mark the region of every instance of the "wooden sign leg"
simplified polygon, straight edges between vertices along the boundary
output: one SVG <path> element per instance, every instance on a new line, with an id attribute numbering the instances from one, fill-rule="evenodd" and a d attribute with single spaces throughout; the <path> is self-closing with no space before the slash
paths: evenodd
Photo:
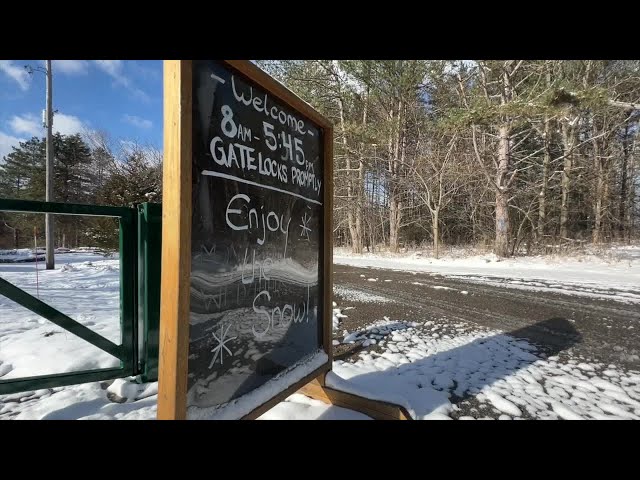
<path id="1" fill-rule="evenodd" d="M 325 373 L 304 386 L 297 392 L 317 400 L 327 403 L 357 411 L 378 420 L 413 420 L 404 407 L 386 402 L 371 399 L 334 389 L 325 385 Z"/>

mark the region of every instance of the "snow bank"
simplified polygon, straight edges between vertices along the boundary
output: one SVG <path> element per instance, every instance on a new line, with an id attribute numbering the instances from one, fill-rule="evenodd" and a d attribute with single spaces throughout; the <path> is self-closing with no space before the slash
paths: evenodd
<path id="1" fill-rule="evenodd" d="M 38 250 L 37 255 L 33 249 L 15 249 L 13 250 L 0 250 L 0 263 L 20 263 L 31 262 L 40 261 L 44 261 L 44 251 Z"/>
<path id="2" fill-rule="evenodd" d="M 417 254 L 391 256 L 380 254 L 353 255 L 342 253 L 334 253 L 334 263 L 359 267 L 368 267 L 417 272 L 430 272 L 480 283 L 487 283 L 505 287 L 538 291 L 561 291 L 568 294 L 604 298 L 640 304 L 640 246 L 629 246 L 610 249 L 607 258 L 594 255 L 583 255 L 579 257 L 546 257 L 542 256 L 501 259 L 493 254 L 464 257 L 447 257 L 436 259 Z M 512 282 L 505 282 L 501 279 L 512 279 Z"/>

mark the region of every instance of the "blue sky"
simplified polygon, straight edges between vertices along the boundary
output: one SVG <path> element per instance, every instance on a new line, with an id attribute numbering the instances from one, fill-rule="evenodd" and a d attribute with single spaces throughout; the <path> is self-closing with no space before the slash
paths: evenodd
<path id="1" fill-rule="evenodd" d="M 107 132 L 114 145 L 134 141 L 142 145 L 162 149 L 162 60 L 54 60 L 52 68 L 53 74 L 53 109 L 58 111 L 54 117 L 53 130 L 65 134 L 81 133 L 95 130 Z M 0 60 L 0 163 L 3 156 L 11 151 L 11 146 L 34 136 L 45 136 L 45 130 L 42 126 L 42 111 L 45 107 L 45 74 L 36 71 L 30 76 L 23 66 L 44 67 L 44 60 Z"/>

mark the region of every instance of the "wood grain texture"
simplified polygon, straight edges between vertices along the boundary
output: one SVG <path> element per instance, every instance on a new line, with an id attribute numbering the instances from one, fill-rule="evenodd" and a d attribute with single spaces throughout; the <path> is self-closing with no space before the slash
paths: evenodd
<path id="1" fill-rule="evenodd" d="M 158 419 L 176 419 L 181 420 L 186 418 L 187 382 L 189 335 L 192 206 L 191 202 L 192 134 L 192 61 L 174 60 L 164 60 L 164 146 L 163 179 L 162 244 L 161 296 L 159 354 Z"/>

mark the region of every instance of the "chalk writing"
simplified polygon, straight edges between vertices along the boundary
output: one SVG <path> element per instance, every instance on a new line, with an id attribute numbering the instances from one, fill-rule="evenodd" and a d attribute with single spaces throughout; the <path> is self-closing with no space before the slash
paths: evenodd
<path id="1" fill-rule="evenodd" d="M 236 337 L 225 338 L 231 325 L 227 325 L 227 329 L 223 331 L 224 327 L 221 323 L 220 328 L 220 338 L 213 331 L 212 333 L 213 337 L 219 344 L 210 351 L 215 354 L 210 364 L 209 365 L 209 369 L 211 369 L 219 356 L 221 366 L 223 363 L 223 357 L 224 353 L 223 350 L 226 350 L 229 355 L 233 357 L 233 354 L 229 348 L 225 345 L 229 342 L 236 339 Z"/>
<path id="2" fill-rule="evenodd" d="M 235 76 L 231 75 L 233 95 L 237 101 L 242 103 L 247 106 L 251 105 L 257 112 L 264 113 L 266 116 L 279 121 L 282 125 L 286 125 L 294 131 L 302 134 L 306 133 L 304 121 L 296 117 L 281 110 L 279 106 L 274 105 L 269 108 L 268 103 L 268 96 L 265 92 L 263 99 L 259 98 L 258 96 L 254 97 L 253 87 L 250 86 L 248 93 L 237 88 Z"/>
<path id="3" fill-rule="evenodd" d="M 322 283 L 320 271 L 324 188 L 323 181 L 323 130 L 301 112 L 224 63 L 213 61 L 193 61 L 193 179 L 190 347 L 188 389 L 197 393 L 194 401 L 200 404 L 210 397 L 206 405 L 223 403 L 244 394 L 318 349 L 321 343 Z"/>
<path id="4" fill-rule="evenodd" d="M 258 267 L 258 280 L 260 281 L 263 279 L 267 281 L 271 279 L 267 276 L 268 272 L 272 265 L 273 261 L 269 256 L 261 262 L 256 260 L 255 256 L 256 254 L 255 250 L 256 249 L 252 250 L 251 273 L 251 277 L 247 276 L 245 278 L 245 272 L 247 269 L 247 259 L 248 247 L 245 251 L 245 255 L 244 260 L 242 266 L 242 274 L 241 278 L 243 284 L 250 284 L 254 282 L 255 276 L 256 264 Z"/>
<path id="5" fill-rule="evenodd" d="M 274 152 L 279 148 L 284 148 L 279 160 L 266 155 L 254 146 L 245 145 L 244 142 L 253 141 L 251 128 L 236 123 L 234 119 L 234 113 L 230 105 L 224 104 L 220 110 L 222 116 L 220 126 L 223 136 L 235 141 L 227 142 L 220 136 L 214 136 L 209 143 L 209 152 L 217 165 L 248 172 L 254 171 L 260 176 L 277 178 L 283 185 L 291 182 L 306 189 L 310 189 L 319 196 L 322 181 L 316 177 L 313 164 L 306 159 L 302 139 L 295 137 L 290 133 L 281 130 L 276 136 L 274 132 L 274 125 L 262 120 L 262 126 L 265 137 L 265 143 L 270 152 Z M 291 168 L 291 181 L 289 174 Z"/>
<path id="6" fill-rule="evenodd" d="M 307 225 L 311 217 L 309 217 L 306 210 L 302 219 L 302 224 L 298 226 L 302 227 L 301 228 L 301 237 L 304 236 L 308 240 L 310 240 L 309 236 L 309 232 L 311 232 L 311 230 Z"/>
<path id="7" fill-rule="evenodd" d="M 285 219 L 284 213 L 279 215 L 273 211 L 268 211 L 265 218 L 264 205 L 260 206 L 259 212 L 256 207 L 248 208 L 251 204 L 251 200 L 249 196 L 244 194 L 237 194 L 232 197 L 227 205 L 225 217 L 226 223 L 232 230 L 239 231 L 246 230 L 253 231 L 257 230 L 258 235 L 256 241 L 258 245 L 263 245 L 267 237 L 267 231 L 272 232 L 279 232 L 285 235 L 284 244 L 284 251 L 286 256 L 286 248 L 289 232 L 289 225 L 292 218 Z M 232 205 L 241 208 L 231 208 Z M 262 237 L 260 237 L 260 231 L 262 231 Z M 244 211 L 242 206 L 247 207 Z M 246 210 L 248 217 L 244 214 Z"/>
<path id="8" fill-rule="evenodd" d="M 266 297 L 269 302 L 271 300 L 271 296 L 268 290 L 263 290 L 255 296 L 253 303 L 253 310 L 262 316 L 255 319 L 252 327 L 252 331 L 256 339 L 261 339 L 267 335 L 270 330 L 277 328 L 287 328 L 292 322 L 299 323 L 304 321 L 309 322 L 309 288 L 307 288 L 307 299 L 300 305 L 283 304 L 282 308 L 278 305 L 269 310 L 265 305 L 256 306 L 257 301 L 262 297 Z M 290 316 L 286 317 L 286 312 L 290 312 Z"/>

